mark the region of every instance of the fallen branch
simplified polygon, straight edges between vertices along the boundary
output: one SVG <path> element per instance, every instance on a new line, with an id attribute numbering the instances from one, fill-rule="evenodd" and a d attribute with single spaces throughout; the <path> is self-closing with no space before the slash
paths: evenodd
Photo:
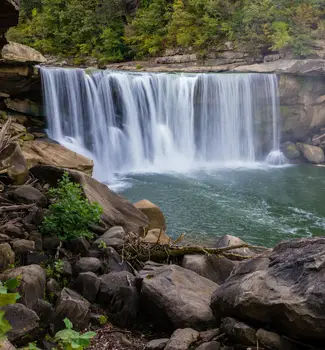
<path id="1" fill-rule="evenodd" d="M 26 204 L 22 205 L 16 205 L 4 206 L 0 207 L 0 213 L 4 212 L 15 211 L 25 210 L 30 208 L 36 205 L 34 204 Z"/>

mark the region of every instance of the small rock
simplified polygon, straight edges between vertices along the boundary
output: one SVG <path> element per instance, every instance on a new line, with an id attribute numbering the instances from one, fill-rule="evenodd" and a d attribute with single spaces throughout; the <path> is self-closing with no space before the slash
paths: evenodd
<path id="1" fill-rule="evenodd" d="M 219 335 L 220 333 L 220 332 L 219 328 L 214 328 L 216 329 L 212 329 L 205 331 L 200 332 L 200 339 L 204 342 L 210 342 L 215 337 Z"/>
<path id="2" fill-rule="evenodd" d="M 33 224 L 37 226 L 38 226 L 42 223 L 44 216 L 44 210 L 36 206 L 29 209 L 29 214 L 24 218 L 24 222 L 26 223 Z"/>
<path id="3" fill-rule="evenodd" d="M 191 344 L 197 341 L 199 337 L 199 332 L 190 328 L 187 328 L 183 329 L 179 329 L 175 330 L 167 344 L 165 348 L 165 350 L 187 350 Z"/>
<path id="4" fill-rule="evenodd" d="M 96 258 L 92 257 L 82 257 L 77 261 L 75 265 L 75 269 L 77 273 L 90 272 L 95 272 L 93 273 L 99 272 L 102 268 L 102 264 L 100 260 Z"/>
<path id="5" fill-rule="evenodd" d="M 45 271 L 38 265 L 30 265 L 28 266 L 24 266 L 5 271 L 5 272 L 0 275 L 0 280 L 5 281 L 11 278 L 20 278 L 20 284 L 18 288 L 18 291 L 21 297 L 18 301 L 30 308 L 33 309 L 36 304 L 38 300 L 43 298 L 45 294 L 46 276 Z"/>
<path id="6" fill-rule="evenodd" d="M 148 217 L 149 221 L 148 230 L 155 229 L 157 228 L 160 229 L 166 230 L 166 223 L 165 218 L 160 208 L 153 203 L 148 200 L 144 199 L 134 204 L 135 207 Z"/>
<path id="7" fill-rule="evenodd" d="M 256 345 L 256 330 L 253 328 L 242 322 L 240 322 L 235 319 L 230 317 L 225 317 L 227 318 L 222 319 L 220 328 L 222 332 L 226 333 L 231 340 L 240 344 L 247 345 Z"/>
<path id="8" fill-rule="evenodd" d="M 105 252 L 106 260 L 106 268 L 108 273 L 111 272 L 116 272 L 127 271 L 131 272 L 131 270 L 128 264 L 124 261 L 122 261 L 122 259 L 115 249 L 111 247 L 107 247 L 104 251 Z"/>
<path id="9" fill-rule="evenodd" d="M 99 303 L 107 309 L 110 320 L 122 327 L 128 326 L 134 322 L 137 316 L 139 307 L 139 296 L 137 288 L 137 280 L 131 273 L 124 271 L 120 272 L 114 272 L 101 276 L 101 280 L 100 289 L 97 298 L 98 303 Z"/>
<path id="10" fill-rule="evenodd" d="M 242 245 L 247 244 L 246 242 L 239 238 L 231 235 L 224 235 L 218 239 L 215 245 L 216 248 L 220 248 L 234 246 Z M 237 248 L 239 249 L 235 249 L 231 250 L 231 253 L 238 254 L 244 256 L 252 256 L 256 255 L 253 251 L 248 248 Z"/>
<path id="11" fill-rule="evenodd" d="M 281 337 L 276 333 L 268 331 L 263 329 L 259 329 L 256 334 L 256 337 L 261 345 L 265 346 L 267 349 L 276 350 L 282 349 L 282 344 Z"/>
<path id="12" fill-rule="evenodd" d="M 34 241 L 35 243 L 35 250 L 40 251 L 44 250 L 43 249 L 43 242 L 42 235 L 37 231 L 32 231 L 29 236 L 29 240 Z"/>
<path id="13" fill-rule="evenodd" d="M 83 272 L 85 273 L 80 273 L 75 282 L 75 289 L 84 297 L 91 302 L 95 302 L 100 286 L 101 280 L 97 277 L 95 273 L 91 272 Z"/>
<path id="14" fill-rule="evenodd" d="M 72 271 L 72 267 L 69 261 L 65 260 L 63 260 L 63 262 L 62 275 L 67 277 L 71 277 L 73 273 Z"/>
<path id="15" fill-rule="evenodd" d="M 42 299 L 39 299 L 34 309 L 40 320 L 40 325 L 44 328 L 53 322 L 55 316 L 55 312 L 53 307 L 49 302 Z"/>
<path id="16" fill-rule="evenodd" d="M 147 343 L 145 347 L 145 350 L 163 350 L 167 344 L 169 340 L 169 338 L 161 338 L 163 339 L 158 339 L 152 340 Z"/>
<path id="17" fill-rule="evenodd" d="M 90 244 L 87 240 L 86 238 L 77 238 L 79 239 L 75 239 L 68 241 L 64 242 L 64 245 L 67 249 L 76 254 L 78 254 L 82 256 L 87 256 L 90 248 Z"/>
<path id="18" fill-rule="evenodd" d="M 58 328 L 62 328 L 62 323 L 63 319 L 67 317 L 73 324 L 75 329 L 82 330 L 88 326 L 90 315 L 90 303 L 84 298 L 77 293 L 70 289 L 64 288 L 61 292 L 57 302 L 56 309 L 55 308 L 56 316 L 56 322 Z"/>
<path id="19" fill-rule="evenodd" d="M 210 341 L 212 342 L 208 342 L 201 344 L 198 348 L 197 346 L 196 350 L 220 350 L 221 348 L 221 344 L 219 342 L 215 341 Z"/>
<path id="20" fill-rule="evenodd" d="M 44 237 L 43 242 L 43 249 L 46 250 L 51 251 L 56 250 L 59 245 L 60 245 L 60 241 L 57 237 L 53 236 L 49 236 L 51 237 Z"/>
<path id="21" fill-rule="evenodd" d="M 166 245 L 170 244 L 172 240 L 171 239 L 165 232 L 163 229 L 152 229 L 148 231 L 146 235 L 142 240 L 145 243 L 155 244 Z"/>
<path id="22" fill-rule="evenodd" d="M 27 335 L 30 335 L 34 330 L 38 328 L 39 324 L 39 318 L 36 313 L 22 304 L 16 303 L 18 304 L 8 305 L 3 308 L 5 312 L 5 317 L 11 325 L 12 329 L 8 332 L 7 336 L 10 341 L 16 341 Z"/>
<path id="23" fill-rule="evenodd" d="M 46 285 L 48 294 L 52 294 L 58 296 L 60 294 L 61 288 L 59 284 L 55 279 L 51 278 L 47 281 L 47 283 Z"/>
<path id="24" fill-rule="evenodd" d="M 19 239 L 12 242 L 13 250 L 14 250 L 16 254 L 23 254 L 35 250 L 35 242 L 33 241 L 23 239 Z"/>
<path id="25" fill-rule="evenodd" d="M 10 222 L 8 222 L 2 226 L 1 226 L 0 230 L 11 238 L 25 238 L 28 236 L 22 226 L 18 224 L 14 224 Z"/>
<path id="26" fill-rule="evenodd" d="M 15 254 L 11 247 L 8 243 L 3 243 L 1 244 L 0 245 L 0 271 L 2 271 L 6 270 L 9 266 L 14 264 L 15 262 Z"/>
<path id="27" fill-rule="evenodd" d="M 125 232 L 122 226 L 114 226 L 101 236 L 94 242 L 94 247 L 99 247 L 104 244 L 107 247 L 112 247 L 116 249 L 120 248 L 124 245 Z"/>
<path id="28" fill-rule="evenodd" d="M 42 207 L 46 207 L 47 203 L 47 199 L 46 199 L 45 195 L 35 188 L 29 185 L 22 185 L 24 186 L 20 186 L 12 192 L 10 193 L 10 197 L 12 198 L 19 203 L 33 204 L 34 203 Z"/>

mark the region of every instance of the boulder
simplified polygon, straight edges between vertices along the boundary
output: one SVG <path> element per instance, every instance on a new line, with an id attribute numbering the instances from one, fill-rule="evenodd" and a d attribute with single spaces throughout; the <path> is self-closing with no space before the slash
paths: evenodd
<path id="1" fill-rule="evenodd" d="M 90 316 L 90 303 L 76 292 L 68 288 L 64 288 L 61 292 L 59 297 L 57 303 L 55 310 L 56 314 L 56 322 L 58 328 L 62 328 L 62 325 L 64 318 L 68 318 L 72 322 L 75 329 L 81 330 L 85 329 L 88 325 Z"/>
<path id="2" fill-rule="evenodd" d="M 271 251 L 241 263 L 234 270 L 232 274 L 224 284 L 212 295 L 211 306 L 217 319 L 223 316 L 229 316 L 258 325 L 262 328 L 267 325 L 270 329 L 285 335 L 308 343 L 325 341 L 325 306 L 324 302 L 325 298 L 325 238 L 318 238 L 304 238 L 281 243 Z"/>
<path id="3" fill-rule="evenodd" d="M 100 278 L 96 276 L 96 274 L 92 272 L 83 272 L 85 273 L 80 273 L 75 282 L 75 289 L 84 297 L 89 301 L 91 302 L 95 302 L 100 286 L 101 282 Z"/>
<path id="4" fill-rule="evenodd" d="M 28 99 L 15 99 L 9 98 L 5 100 L 6 107 L 10 110 L 34 117 L 43 117 L 43 113 L 42 108 L 40 104 Z"/>
<path id="5" fill-rule="evenodd" d="M 169 340 L 169 338 L 163 338 L 159 339 L 155 339 L 148 342 L 145 347 L 145 350 L 164 350 L 164 349 L 166 345 Z"/>
<path id="6" fill-rule="evenodd" d="M 28 265 L 11 269 L 6 271 L 0 275 L 0 281 L 6 281 L 12 278 L 17 278 L 20 280 L 20 284 L 18 288 L 18 291 L 21 297 L 18 301 L 25 305 L 29 308 L 33 309 L 36 304 L 37 304 L 38 300 L 43 298 L 45 294 L 46 274 L 42 267 L 38 265 Z"/>
<path id="7" fill-rule="evenodd" d="M 7 168 L 7 172 L 10 178 L 14 181 L 16 185 L 22 185 L 27 180 L 28 174 L 28 170 L 27 163 L 22 152 L 20 147 L 18 143 L 11 143 L 6 149 L 1 152 L 0 159 L 0 167 Z"/>
<path id="8" fill-rule="evenodd" d="M 199 332 L 193 329 L 189 328 L 184 328 L 186 329 L 178 329 L 174 331 L 172 335 L 165 348 L 165 350 L 185 350 L 189 349 L 190 345 L 197 341 L 199 337 Z"/>
<path id="9" fill-rule="evenodd" d="M 215 248 L 220 248 L 234 246 L 243 245 L 247 244 L 246 242 L 239 238 L 231 235 L 224 235 L 217 240 L 215 244 Z M 231 253 L 238 254 L 244 256 L 253 256 L 257 254 L 250 249 L 248 248 L 237 248 L 239 249 L 234 249 L 230 251 Z"/>
<path id="10" fill-rule="evenodd" d="M 22 254 L 35 250 L 35 242 L 33 241 L 22 239 L 17 239 L 12 242 L 12 247 L 16 254 Z"/>
<path id="11" fill-rule="evenodd" d="M 8 61 L 12 61 L 26 63 L 42 63 L 46 62 L 46 59 L 41 53 L 34 49 L 25 45 L 13 42 L 10 42 L 2 48 L 2 58 Z"/>
<path id="12" fill-rule="evenodd" d="M 23 143 L 22 151 L 27 162 L 29 169 L 37 165 L 50 165 L 61 168 L 64 168 L 81 171 L 91 176 L 93 171 L 93 167 L 94 165 L 93 161 L 77 153 L 72 151 L 61 145 L 51 142 L 36 140 L 32 141 L 28 141 Z"/>
<path id="13" fill-rule="evenodd" d="M 43 194 L 37 189 L 32 186 L 28 185 L 23 185 L 25 186 L 20 186 L 9 194 L 10 198 L 14 200 L 19 203 L 32 204 L 34 203 L 44 208 L 47 204 L 47 200 L 44 194 Z"/>
<path id="14" fill-rule="evenodd" d="M 156 321 L 160 323 L 163 327 L 174 329 L 181 327 L 191 327 L 201 329 L 214 324 L 214 318 L 209 305 L 212 294 L 218 288 L 217 284 L 199 275 L 194 272 L 175 265 L 162 265 L 148 262 L 139 274 L 143 278 L 141 296 L 143 309 Z"/>
<path id="15" fill-rule="evenodd" d="M 313 146 L 308 144 L 298 143 L 297 145 L 304 157 L 308 162 L 317 164 L 322 163 L 325 161 L 324 151 L 320 147 L 316 146 Z"/>
<path id="16" fill-rule="evenodd" d="M 142 212 L 149 220 L 149 224 L 147 228 L 148 230 L 155 229 L 161 229 L 166 230 L 166 224 L 164 216 L 160 208 L 148 200 L 144 199 L 134 204 L 134 206 Z"/>
<path id="17" fill-rule="evenodd" d="M 103 209 L 103 213 L 102 217 L 105 223 L 109 226 L 122 226 L 127 232 L 131 231 L 137 233 L 143 232 L 143 227 L 146 227 L 148 223 L 148 219 L 142 212 L 137 209 L 127 200 L 111 191 L 107 186 L 80 172 L 69 170 L 69 173 L 73 180 L 81 185 L 85 195 L 90 202 L 97 202 Z M 58 180 L 62 177 L 63 169 L 58 168 L 51 166 L 37 166 L 30 170 L 36 177 L 45 181 L 53 186 L 56 185 Z"/>
<path id="18" fill-rule="evenodd" d="M 36 313 L 32 310 L 26 307 L 25 305 L 17 303 L 18 304 L 8 305 L 3 308 L 5 312 L 5 317 L 11 325 L 12 329 L 8 332 L 7 336 L 10 341 L 15 341 L 19 340 L 27 335 L 31 337 L 31 333 L 37 329 L 39 325 L 39 318 Z"/>
<path id="19" fill-rule="evenodd" d="M 146 235 L 142 240 L 142 242 L 147 243 L 153 244 L 168 245 L 172 242 L 171 238 L 167 235 L 163 229 L 152 229 L 148 231 Z"/>
<path id="20" fill-rule="evenodd" d="M 287 159 L 292 160 L 297 159 L 299 158 L 301 154 L 298 148 L 295 143 L 288 141 L 288 142 L 283 143 L 281 147 L 282 151 Z"/>
<path id="21" fill-rule="evenodd" d="M 122 226 L 115 226 L 111 228 L 105 233 L 97 239 L 95 241 L 93 244 L 95 247 L 99 247 L 104 244 L 105 247 L 113 247 L 114 249 L 118 249 L 123 247 L 125 235 L 125 232 Z"/>
<path id="22" fill-rule="evenodd" d="M 0 245 L 0 270 L 1 272 L 7 269 L 9 266 L 14 264 L 15 262 L 15 254 L 11 247 L 8 243 L 3 243 L 1 244 Z"/>
<path id="23" fill-rule="evenodd" d="M 242 322 L 240 322 L 233 318 L 227 317 L 222 320 L 220 328 L 223 333 L 227 334 L 227 335 L 231 341 L 238 344 L 250 346 L 251 345 L 256 345 L 256 331 L 257 330 Z"/>
<path id="24" fill-rule="evenodd" d="M 126 271 L 114 272 L 101 276 L 100 289 L 97 298 L 97 302 L 107 309 L 110 320 L 122 327 L 125 327 L 133 324 L 138 314 L 139 306 L 138 280 L 130 273 Z"/>
<path id="25" fill-rule="evenodd" d="M 75 271 L 78 273 L 89 272 L 93 272 L 95 273 L 101 270 L 102 268 L 102 262 L 98 259 L 94 257 L 82 257 L 76 262 L 75 267 Z"/>
<path id="26" fill-rule="evenodd" d="M 229 276 L 237 263 L 233 261 L 222 256 L 208 255 L 185 255 L 182 262 L 182 267 L 193 271 L 200 275 L 213 281 L 218 284 L 222 284 Z"/>

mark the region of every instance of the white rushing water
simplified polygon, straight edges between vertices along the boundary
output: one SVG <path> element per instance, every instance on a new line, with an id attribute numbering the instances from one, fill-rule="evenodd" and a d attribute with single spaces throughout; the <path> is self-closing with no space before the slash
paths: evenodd
<path id="1" fill-rule="evenodd" d="M 99 71 L 90 75 L 80 69 L 42 68 L 41 71 L 49 137 L 70 148 L 92 158 L 95 162 L 95 178 L 105 182 L 111 182 L 115 174 L 142 171 L 162 172 L 167 171 L 185 171 L 203 166 L 245 166 L 262 160 L 269 153 L 267 160 L 274 165 L 284 162 L 282 154 L 279 150 L 280 139 L 279 126 L 279 105 L 277 77 L 271 74 L 160 74 Z"/>

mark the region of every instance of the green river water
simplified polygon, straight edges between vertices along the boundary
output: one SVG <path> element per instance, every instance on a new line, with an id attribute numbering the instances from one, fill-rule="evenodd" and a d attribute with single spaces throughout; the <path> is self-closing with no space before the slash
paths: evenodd
<path id="1" fill-rule="evenodd" d="M 163 174 L 138 174 L 128 175 L 123 181 L 128 184 L 121 194 L 134 202 L 145 198 L 150 200 L 159 206 L 166 216 L 169 233 L 174 239 L 182 233 L 186 233 L 186 240 L 203 244 L 212 244 L 219 237 L 226 234 L 236 235 L 249 243 L 271 247 L 282 240 L 300 237 L 325 235 L 325 167 L 318 167 L 310 165 L 300 165 L 281 167 L 256 166 L 249 168 L 202 170 L 184 174 L 175 173 Z"/>

